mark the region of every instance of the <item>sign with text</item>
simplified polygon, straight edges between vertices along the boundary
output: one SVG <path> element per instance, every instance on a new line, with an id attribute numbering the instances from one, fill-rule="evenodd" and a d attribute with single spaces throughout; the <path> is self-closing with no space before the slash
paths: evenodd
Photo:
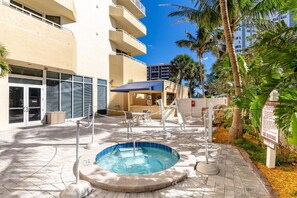
<path id="1" fill-rule="evenodd" d="M 275 119 L 276 117 L 274 114 L 274 110 L 276 105 L 278 105 L 278 102 L 266 102 L 262 110 L 261 134 L 263 138 L 264 138 L 274 143 L 278 143 L 278 139 L 279 133 L 278 129 L 275 123 Z"/>

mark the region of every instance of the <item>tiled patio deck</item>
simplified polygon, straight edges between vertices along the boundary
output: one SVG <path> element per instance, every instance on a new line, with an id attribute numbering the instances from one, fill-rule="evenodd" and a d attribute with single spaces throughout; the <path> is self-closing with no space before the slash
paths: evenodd
<path id="1" fill-rule="evenodd" d="M 70 122 L 62 125 L 51 126 L 1 132 L 0 133 L 0 197 L 58 197 L 60 192 L 69 184 L 75 181 L 72 171 L 72 167 L 75 160 L 75 123 Z M 203 175 L 193 170 L 187 179 L 171 187 L 152 192 L 144 193 L 126 193 L 110 192 L 96 188 L 88 197 L 110 198 L 165 197 L 192 197 L 196 198 L 203 197 L 270 197 L 260 180 L 253 171 L 249 164 L 244 161 L 238 150 L 230 146 L 212 144 L 210 154 L 213 161 L 219 165 L 220 171 L 219 175 L 209 176 Z M 163 143 L 174 147 L 180 152 L 186 152 L 190 155 L 195 155 L 198 161 L 203 160 L 203 131 L 197 132 L 198 127 L 193 125 L 187 127 L 187 131 L 180 131 L 178 125 L 173 122 L 169 122 L 168 129 L 173 135 Z M 126 128 L 123 124 L 117 124 L 123 119 L 118 117 L 112 118 L 100 118 L 96 119 L 96 142 L 111 142 L 124 141 L 127 139 Z M 135 137 L 141 140 L 162 140 L 160 133 L 162 129 L 158 122 L 154 122 L 151 126 L 143 125 L 134 127 Z M 89 129 L 81 129 L 81 143 L 85 145 L 90 142 L 91 138 Z M 83 146 L 81 146 L 80 153 L 84 152 Z"/>

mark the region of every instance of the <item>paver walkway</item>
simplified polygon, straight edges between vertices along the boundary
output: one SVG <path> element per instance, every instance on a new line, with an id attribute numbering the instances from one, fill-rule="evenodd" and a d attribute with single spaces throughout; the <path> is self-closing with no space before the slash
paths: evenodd
<path id="1" fill-rule="evenodd" d="M 0 197 L 58 197 L 60 192 L 68 185 L 76 180 L 72 172 L 73 164 L 75 160 L 75 123 L 70 122 L 65 124 L 60 125 L 13 130 L 0 132 Z M 270 197 L 265 189 L 263 184 L 250 167 L 241 156 L 238 150 L 230 146 L 226 145 L 211 144 L 209 147 L 210 160 L 218 164 L 220 171 L 218 175 L 210 176 L 203 175 L 193 170 L 187 179 L 173 186 L 153 192 L 145 193 L 124 193 L 110 192 L 96 188 L 88 197 L 111 198 L 164 197 L 172 198 L 177 197 L 247 197 Z M 164 144 L 174 147 L 180 152 L 188 152 L 189 155 L 195 155 L 198 162 L 204 160 L 203 130 L 197 131 L 198 127 L 193 125 L 187 127 L 187 131 L 180 131 L 177 124 L 170 122 L 167 127 L 172 135 Z M 112 118 L 100 118 L 96 119 L 96 142 L 114 142 L 127 140 L 126 127 L 122 124 L 117 124 L 123 119 L 118 117 Z M 132 128 L 136 138 L 140 140 L 158 140 L 162 139 L 160 132 L 163 128 L 156 121 L 149 126 L 142 125 Z M 81 142 L 84 146 L 91 141 L 90 129 L 81 129 Z M 83 146 L 81 146 L 80 153 L 84 152 Z"/>

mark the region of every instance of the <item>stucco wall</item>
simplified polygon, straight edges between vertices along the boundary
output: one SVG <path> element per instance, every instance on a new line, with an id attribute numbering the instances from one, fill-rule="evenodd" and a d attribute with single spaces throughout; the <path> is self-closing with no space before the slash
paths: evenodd
<path id="1" fill-rule="evenodd" d="M 6 48 L 9 52 L 8 61 L 15 63 L 27 64 L 22 66 L 28 66 L 28 63 L 40 66 L 41 70 L 44 67 L 53 68 L 75 72 L 76 70 L 76 46 L 75 39 L 71 32 L 54 27 L 46 23 L 3 5 L 0 5 L 0 41 Z"/>

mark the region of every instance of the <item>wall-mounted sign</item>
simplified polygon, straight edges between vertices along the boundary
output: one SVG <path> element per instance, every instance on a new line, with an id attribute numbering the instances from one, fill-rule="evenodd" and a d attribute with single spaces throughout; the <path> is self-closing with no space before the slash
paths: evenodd
<path id="1" fill-rule="evenodd" d="M 261 135 L 266 139 L 270 141 L 268 142 L 278 143 L 279 132 L 277 127 L 275 123 L 275 119 L 276 117 L 274 114 L 274 110 L 276 105 L 278 105 L 278 102 L 266 102 L 262 110 L 262 114 L 261 131 Z"/>

